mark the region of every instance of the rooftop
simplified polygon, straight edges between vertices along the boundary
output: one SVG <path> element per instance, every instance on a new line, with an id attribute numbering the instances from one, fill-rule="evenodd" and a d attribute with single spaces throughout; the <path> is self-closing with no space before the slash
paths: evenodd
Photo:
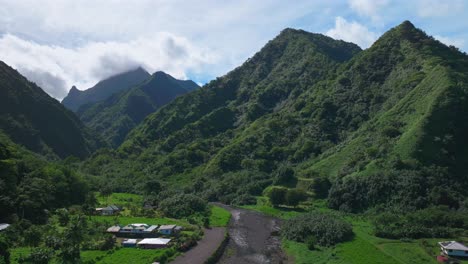
<path id="1" fill-rule="evenodd" d="M 136 244 L 137 243 L 137 239 L 126 239 L 121 243 L 126 244 Z"/>
<path id="2" fill-rule="evenodd" d="M 177 226 L 175 225 L 161 225 L 159 228 L 159 230 L 173 229 Z"/>
<path id="3" fill-rule="evenodd" d="M 145 231 L 150 232 L 151 232 L 157 229 L 158 227 L 158 225 L 153 225 L 151 226 L 146 229 L 145 230 Z"/>
<path id="4" fill-rule="evenodd" d="M 468 251 L 468 247 L 458 242 L 454 241 L 446 241 L 444 242 L 439 242 L 439 245 L 445 249 L 458 250 Z"/>
<path id="5" fill-rule="evenodd" d="M 167 245 L 171 240 L 172 239 L 156 238 L 146 238 L 148 239 L 144 239 L 137 243 L 139 245 Z"/>

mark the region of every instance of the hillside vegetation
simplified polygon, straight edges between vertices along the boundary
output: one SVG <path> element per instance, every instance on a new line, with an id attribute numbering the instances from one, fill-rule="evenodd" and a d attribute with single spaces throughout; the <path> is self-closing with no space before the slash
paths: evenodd
<path id="1" fill-rule="evenodd" d="M 92 152 L 104 144 L 87 129 L 73 113 L 65 108 L 57 101 L 48 95 L 39 87 L 36 84 L 29 81 L 15 70 L 0 61 L 0 128 L 12 141 L 33 151 L 53 158 L 57 157 L 64 158 L 71 156 L 82 158 L 86 157 Z"/>
<path id="2" fill-rule="evenodd" d="M 196 92 L 180 97 L 150 116 L 132 132 L 117 151 L 105 151 L 97 153 L 85 165 L 87 173 L 107 175 L 106 181 L 123 188 L 119 182 L 122 178 L 138 181 L 149 177 L 164 180 L 177 189 L 185 187 L 184 192 L 194 192 L 208 199 L 240 204 L 254 201 L 251 196 L 260 194 L 264 188 L 272 184 L 300 187 L 318 196 L 329 196 L 329 206 L 340 210 L 357 212 L 383 204 L 410 209 L 442 204 L 456 208 L 462 206 L 467 187 L 467 153 L 463 136 L 466 132 L 466 72 L 468 65 L 468 57 L 453 47 L 447 47 L 406 21 L 385 34 L 368 49 L 361 51 L 356 45 L 299 30 L 286 29 L 253 57 L 228 74 L 211 82 Z M 284 182 L 281 167 L 293 168 L 293 173 Z"/>
<path id="3" fill-rule="evenodd" d="M 192 81 L 178 80 L 163 72 L 156 72 L 141 83 L 113 95 L 107 99 L 93 104 L 88 104 L 80 108 L 77 113 L 83 122 L 102 136 L 111 146 L 116 147 L 120 145 L 124 140 L 129 131 L 142 122 L 144 118 L 166 104 L 170 102 L 178 96 L 182 95 L 200 87 Z"/>
<path id="4" fill-rule="evenodd" d="M 94 86 L 83 91 L 78 90 L 75 86 L 73 86 L 66 97 L 62 100 L 62 104 L 69 109 L 76 112 L 82 107 L 94 103 L 105 100 L 115 94 L 129 89 L 138 84 L 144 81 L 150 77 L 149 73 L 140 67 L 136 68 L 136 69 L 118 74 L 105 79 L 99 82 Z"/>

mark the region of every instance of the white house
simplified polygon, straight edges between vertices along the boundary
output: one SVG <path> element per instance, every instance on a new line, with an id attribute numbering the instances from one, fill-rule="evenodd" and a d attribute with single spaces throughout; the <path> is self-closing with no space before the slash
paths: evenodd
<path id="1" fill-rule="evenodd" d="M 446 241 L 444 242 L 440 242 L 438 243 L 440 246 L 443 253 L 448 256 L 459 257 L 468 257 L 468 247 L 458 242 L 454 241 Z"/>
<path id="2" fill-rule="evenodd" d="M 137 243 L 138 247 L 146 249 L 154 249 L 167 247 L 168 243 L 172 240 L 171 239 L 157 238 L 146 238 L 148 239 L 144 239 Z"/>

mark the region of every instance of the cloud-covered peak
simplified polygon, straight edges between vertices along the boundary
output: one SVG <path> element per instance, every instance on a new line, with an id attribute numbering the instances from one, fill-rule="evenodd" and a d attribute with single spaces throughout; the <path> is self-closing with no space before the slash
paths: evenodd
<path id="1" fill-rule="evenodd" d="M 99 81 L 116 74 L 134 69 L 142 66 L 151 72 L 162 69 L 177 78 L 186 79 L 188 71 L 207 65 L 216 63 L 216 57 L 213 53 L 209 53 L 205 48 L 196 46 L 191 43 L 185 38 L 164 32 L 160 32 L 151 36 L 139 38 L 135 40 L 126 42 L 90 42 L 82 46 L 71 48 L 41 44 L 23 39 L 9 34 L 0 37 L 0 58 L 18 70 L 29 79 L 35 82 L 53 97 L 60 99 L 65 96 L 72 85 L 76 85 L 82 89 L 89 88 Z"/>

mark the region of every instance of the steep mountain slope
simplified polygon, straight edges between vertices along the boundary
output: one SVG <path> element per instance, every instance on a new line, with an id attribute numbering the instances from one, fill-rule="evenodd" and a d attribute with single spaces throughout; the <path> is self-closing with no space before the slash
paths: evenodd
<path id="1" fill-rule="evenodd" d="M 90 133 L 73 113 L 66 109 L 57 101 L 45 93 L 41 88 L 30 82 L 16 71 L 4 63 L 0 61 L 0 130 L 2 130 L 16 143 L 24 146 L 33 151 L 44 154 L 56 155 L 60 157 L 66 157 L 70 155 L 82 158 L 87 156 L 101 144 L 92 137 Z"/>
<path id="2" fill-rule="evenodd" d="M 83 204 L 87 195 L 89 188 L 82 178 L 65 166 L 54 163 L 46 160 L 40 155 L 33 153 L 14 143 L 0 130 L 0 221 L 5 222 L 12 223 L 19 218 L 23 219 L 27 219 L 36 223 L 44 223 L 47 219 L 50 210 L 67 206 L 74 204 Z"/>
<path id="3" fill-rule="evenodd" d="M 170 177 L 175 181 L 179 178 L 173 174 L 179 174 L 183 177 L 194 174 L 202 176 L 204 169 L 211 159 L 215 159 L 224 146 L 236 141 L 236 137 L 251 126 L 255 126 L 256 122 L 260 117 L 276 112 L 292 101 L 304 91 L 334 75 L 341 63 L 349 59 L 361 50 L 357 45 L 335 40 L 325 36 L 286 28 L 278 37 L 271 41 L 258 53 L 238 68 L 189 95 L 180 97 L 147 118 L 143 124 L 134 130 L 119 151 L 121 157 L 132 156 L 132 159 L 123 158 L 122 166 L 129 166 L 126 170 L 107 162 L 115 158 L 112 153 L 99 155 L 89 161 L 88 168 L 91 173 L 107 173 L 119 179 L 122 174 L 127 178 L 131 176 L 137 181 L 139 177 L 154 175 L 161 178 Z M 265 170 L 272 170 L 271 166 L 264 165 Z M 233 156 L 233 162 L 243 156 Z M 226 164 L 226 172 L 236 168 L 228 169 Z M 213 172 L 209 175 L 218 175 Z"/>
<path id="4" fill-rule="evenodd" d="M 168 103 L 178 96 L 199 88 L 197 84 L 192 81 L 178 80 L 163 72 L 156 72 L 144 82 L 127 91 L 121 92 L 112 96 L 105 101 L 83 107 L 77 113 L 83 122 L 103 136 L 112 146 L 116 147 L 120 145 L 123 141 L 128 132 L 141 122 L 147 115 L 152 113 L 162 106 Z"/>
<path id="5" fill-rule="evenodd" d="M 185 191 L 194 192 L 213 200 L 238 203 L 251 202 L 251 195 L 259 195 L 267 185 L 281 183 L 281 167 L 295 168 L 295 180 L 289 180 L 286 184 L 306 188 L 322 198 L 329 193 L 329 206 L 347 211 L 360 211 L 383 203 L 411 209 L 440 204 L 458 207 L 467 194 L 467 143 L 464 136 L 467 132 L 467 81 L 468 57 L 454 48 L 447 47 L 406 21 L 382 36 L 371 48 L 360 52 L 356 45 L 301 31 L 287 29 L 240 67 L 188 96 L 181 96 L 149 117 L 129 135 L 117 152 L 100 152 L 86 164 L 90 172 L 114 176 L 116 181 L 133 176 L 136 180 L 148 177 L 161 179 L 173 184 L 174 188 L 186 185 Z M 117 159 L 121 165 L 117 166 L 111 159 Z"/>
<path id="6" fill-rule="evenodd" d="M 62 104 L 69 109 L 75 112 L 82 106 L 88 104 L 104 100 L 115 94 L 124 90 L 127 90 L 149 78 L 150 74 L 140 67 L 136 68 L 136 69 L 113 76 L 99 82 L 95 86 L 83 91 L 78 90 L 75 86 L 73 86 L 66 97 L 62 100 Z"/>

